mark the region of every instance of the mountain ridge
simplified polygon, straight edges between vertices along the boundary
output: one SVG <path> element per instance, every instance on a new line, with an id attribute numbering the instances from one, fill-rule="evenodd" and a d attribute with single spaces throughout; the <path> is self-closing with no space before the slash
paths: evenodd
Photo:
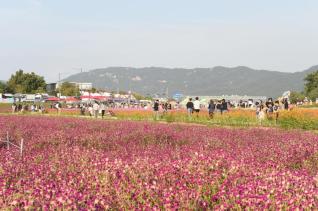
<path id="1" fill-rule="evenodd" d="M 164 97 L 169 91 L 168 95 L 171 96 L 176 93 L 180 93 L 186 95 L 227 95 L 231 94 L 246 95 L 259 95 L 275 97 L 280 96 L 283 92 L 288 90 L 297 91 L 303 90 L 304 78 L 308 73 L 318 70 L 318 64 L 302 71 L 291 73 L 275 71 L 253 69 L 249 67 L 243 66 L 232 67 L 216 66 L 212 68 L 176 68 L 154 67 L 144 67 L 140 68 L 128 67 L 112 67 L 93 69 L 93 70 L 72 75 L 62 81 L 83 82 L 92 82 L 94 87 L 109 90 L 130 90 L 145 95 L 150 95 L 157 94 Z"/>

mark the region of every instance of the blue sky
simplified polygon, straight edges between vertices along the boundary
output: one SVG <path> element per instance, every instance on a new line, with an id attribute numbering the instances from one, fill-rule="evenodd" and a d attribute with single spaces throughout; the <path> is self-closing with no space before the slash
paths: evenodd
<path id="1" fill-rule="evenodd" d="M 44 76 L 49 81 L 57 81 L 59 71 L 65 77 L 72 73 L 78 72 L 80 67 L 86 70 L 103 67 L 114 66 L 132 66 L 136 67 L 155 66 L 193 68 L 191 67 L 236 66 L 242 65 L 258 69 L 264 69 L 291 72 L 300 71 L 318 64 L 318 25 L 316 21 L 318 17 L 318 1 L 313 0 L 163 0 L 37 0 L 0 0 L 0 79 L 7 79 L 18 69 L 35 72 Z"/>

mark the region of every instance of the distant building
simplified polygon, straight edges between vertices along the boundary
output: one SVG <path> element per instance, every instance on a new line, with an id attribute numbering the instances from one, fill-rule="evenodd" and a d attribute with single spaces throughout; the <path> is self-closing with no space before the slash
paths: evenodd
<path id="1" fill-rule="evenodd" d="M 46 90 L 48 93 L 52 93 L 56 91 L 57 87 L 57 83 L 50 83 L 46 85 Z"/>
<path id="2" fill-rule="evenodd" d="M 92 83 L 80 83 L 72 82 L 76 84 L 76 87 L 77 85 L 80 91 L 91 90 L 93 87 Z"/>
<path id="3" fill-rule="evenodd" d="M 78 87 L 80 91 L 87 91 L 92 89 L 93 87 L 92 83 L 85 82 L 81 83 L 83 82 L 68 82 L 72 84 L 73 84 Z M 46 88 L 47 92 L 51 92 L 55 91 L 59 88 L 60 84 L 58 83 L 50 83 L 48 84 L 47 84 Z"/>

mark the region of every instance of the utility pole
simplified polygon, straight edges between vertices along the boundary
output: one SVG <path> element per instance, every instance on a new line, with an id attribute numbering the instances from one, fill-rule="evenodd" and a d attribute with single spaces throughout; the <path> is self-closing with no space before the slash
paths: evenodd
<path id="1" fill-rule="evenodd" d="M 61 77 L 61 73 L 58 73 L 58 83 L 59 95 L 58 93 L 59 97 L 58 95 L 59 99 L 61 96 L 61 83 L 60 85 Z"/>
<path id="2" fill-rule="evenodd" d="M 166 94 L 167 99 L 169 99 L 169 89 L 167 85 Z"/>

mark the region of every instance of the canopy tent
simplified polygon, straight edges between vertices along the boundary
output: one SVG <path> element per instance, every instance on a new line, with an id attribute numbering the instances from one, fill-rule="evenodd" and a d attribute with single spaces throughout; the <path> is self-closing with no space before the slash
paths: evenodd
<path id="1" fill-rule="evenodd" d="M 106 100 L 109 98 L 105 96 L 81 96 L 80 98 L 83 100 L 90 100 L 88 99 L 95 100 L 100 100 L 101 101 Z"/>
<path id="2" fill-rule="evenodd" d="M 60 101 L 60 99 L 56 97 L 50 97 L 45 100 L 47 101 Z"/>
<path id="3" fill-rule="evenodd" d="M 68 97 L 64 100 L 67 102 L 76 102 L 80 101 L 80 100 L 74 97 Z"/>

